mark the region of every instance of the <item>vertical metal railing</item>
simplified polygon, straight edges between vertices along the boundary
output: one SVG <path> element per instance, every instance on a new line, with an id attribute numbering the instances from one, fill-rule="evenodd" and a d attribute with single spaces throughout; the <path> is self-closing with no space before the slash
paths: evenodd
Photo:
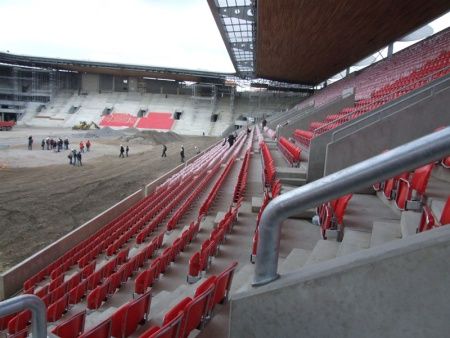
<path id="1" fill-rule="evenodd" d="M 32 336 L 34 338 L 43 338 L 47 337 L 46 326 L 46 307 L 43 301 L 38 297 L 34 295 L 27 294 L 19 296 L 0 302 L 0 317 L 2 317 L 13 313 L 17 313 L 27 309 L 31 310 L 32 314 L 31 322 Z"/>
<path id="2" fill-rule="evenodd" d="M 282 222 L 289 217 L 309 208 L 314 207 L 322 203 L 371 185 L 376 182 L 382 181 L 406 171 L 411 170 L 434 161 L 444 158 L 450 154 L 450 126 L 441 130 L 408 143 L 320 179 L 311 183 L 288 192 L 276 198 L 269 203 L 262 214 L 259 226 L 259 237 L 253 286 L 259 286 L 272 282 L 278 278 L 277 270 L 281 229 Z"/>

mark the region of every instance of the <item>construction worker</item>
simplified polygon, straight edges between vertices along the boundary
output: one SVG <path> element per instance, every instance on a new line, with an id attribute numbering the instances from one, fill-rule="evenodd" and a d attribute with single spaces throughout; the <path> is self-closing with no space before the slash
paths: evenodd
<path id="1" fill-rule="evenodd" d="M 185 155 L 184 147 L 182 144 L 180 154 L 181 158 L 181 162 L 184 163 Z"/>
<path id="2" fill-rule="evenodd" d="M 28 150 L 32 150 L 33 139 L 32 136 L 29 136 L 28 141 Z"/>
<path id="3" fill-rule="evenodd" d="M 73 160 L 72 164 L 75 166 L 77 161 L 77 153 L 75 149 L 73 149 L 71 150 L 72 154 Z"/>

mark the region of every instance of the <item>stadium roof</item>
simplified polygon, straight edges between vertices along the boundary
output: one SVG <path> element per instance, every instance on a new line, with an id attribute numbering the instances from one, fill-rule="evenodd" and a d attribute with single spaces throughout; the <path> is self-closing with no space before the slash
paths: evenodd
<path id="1" fill-rule="evenodd" d="M 222 73 L 203 71 L 182 69 L 135 65 L 114 63 L 87 61 L 83 61 L 64 59 L 18 55 L 0 52 L 0 63 L 44 68 L 48 68 L 87 73 L 108 74 L 122 76 L 134 76 L 167 79 L 171 79 L 179 81 L 186 81 L 223 84 L 227 77 L 235 74 Z"/>
<path id="2" fill-rule="evenodd" d="M 323 0 L 319 1 L 289 0 L 272 1 L 268 0 L 258 0 L 256 5 L 254 0 L 208 0 L 211 9 L 235 67 L 239 75 L 245 77 L 259 77 L 279 81 L 316 85 L 430 21 L 450 10 L 449 0 L 374 0 L 370 1 L 350 0 Z"/>

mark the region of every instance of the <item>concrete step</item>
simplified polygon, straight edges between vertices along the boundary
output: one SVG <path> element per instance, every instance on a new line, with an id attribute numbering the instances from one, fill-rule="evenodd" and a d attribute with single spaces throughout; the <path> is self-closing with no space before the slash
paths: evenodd
<path id="1" fill-rule="evenodd" d="M 445 168 L 441 166 L 435 166 L 437 167 L 433 168 L 432 173 L 431 172 L 432 177 L 436 178 L 443 181 L 450 183 L 450 173 L 449 169 Z"/>
<path id="2" fill-rule="evenodd" d="M 374 247 L 391 241 L 401 239 L 402 237 L 400 226 L 399 222 L 390 222 L 374 221 L 373 226 L 372 233 L 370 241 L 370 247 Z"/>
<path id="3" fill-rule="evenodd" d="M 317 243 L 306 261 L 305 266 L 306 266 L 328 260 L 336 257 L 337 252 L 340 245 L 340 243 L 333 240 L 326 240 L 320 239 Z"/>
<path id="4" fill-rule="evenodd" d="M 184 283 L 180 285 L 174 290 L 169 292 L 170 291 L 163 290 L 161 291 L 153 297 L 151 307 L 151 317 L 152 321 L 156 321 L 157 323 L 161 323 L 166 312 L 168 311 L 180 301 L 186 297 L 192 297 L 196 288 L 207 278 L 203 278 L 193 284 Z"/>
<path id="5" fill-rule="evenodd" d="M 289 167 L 276 167 L 276 173 L 278 178 L 301 178 L 306 179 L 306 170 L 301 168 Z"/>
<path id="6" fill-rule="evenodd" d="M 292 272 L 298 270 L 303 266 L 304 266 L 311 253 L 311 251 L 302 249 L 300 248 L 294 248 L 286 258 L 283 263 L 279 266 L 278 271 L 281 274 Z"/>
<path id="7" fill-rule="evenodd" d="M 370 244 L 371 234 L 370 232 L 366 232 L 355 230 L 349 229 L 345 229 L 344 233 L 344 237 L 341 243 L 337 252 L 337 256 L 343 256 L 355 252 L 365 249 L 369 248 Z"/>
<path id="8" fill-rule="evenodd" d="M 289 185 L 297 187 L 302 186 L 306 184 L 306 179 L 304 178 L 298 178 L 286 177 L 284 178 L 279 178 L 280 182 L 284 185 Z"/>
<path id="9" fill-rule="evenodd" d="M 290 218 L 295 219 L 304 219 L 310 221 L 312 218 L 316 213 L 315 208 L 311 208 L 306 210 L 305 210 L 296 215 L 290 217 Z M 256 213 L 258 213 L 262 205 L 263 199 L 262 197 L 254 196 L 252 197 L 251 208 L 251 212 Z M 283 192 L 283 187 L 282 189 L 282 194 Z"/>
<path id="10" fill-rule="evenodd" d="M 253 279 L 255 265 L 250 263 L 243 265 L 239 270 L 235 272 L 230 290 L 230 294 L 232 295 L 239 292 L 251 287 L 250 285 Z"/>
<path id="11" fill-rule="evenodd" d="M 421 214 L 420 212 L 410 211 L 405 211 L 401 213 L 401 218 L 400 222 L 402 238 L 416 234 L 416 232 L 417 228 L 420 223 Z"/>
<path id="12" fill-rule="evenodd" d="M 433 213 L 436 218 L 436 221 L 440 222 L 439 221 L 441 217 L 446 201 L 445 201 L 441 199 L 434 198 L 430 198 L 429 203 L 430 203 L 430 207 Z"/>

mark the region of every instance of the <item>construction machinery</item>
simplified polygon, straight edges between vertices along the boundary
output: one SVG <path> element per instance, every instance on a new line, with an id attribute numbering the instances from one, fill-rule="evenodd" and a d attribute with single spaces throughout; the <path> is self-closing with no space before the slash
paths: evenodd
<path id="1" fill-rule="evenodd" d="M 98 125 L 95 122 L 91 121 L 90 123 L 88 123 L 85 121 L 80 121 L 80 122 L 72 127 L 73 130 L 85 130 L 96 129 L 100 129 Z"/>

